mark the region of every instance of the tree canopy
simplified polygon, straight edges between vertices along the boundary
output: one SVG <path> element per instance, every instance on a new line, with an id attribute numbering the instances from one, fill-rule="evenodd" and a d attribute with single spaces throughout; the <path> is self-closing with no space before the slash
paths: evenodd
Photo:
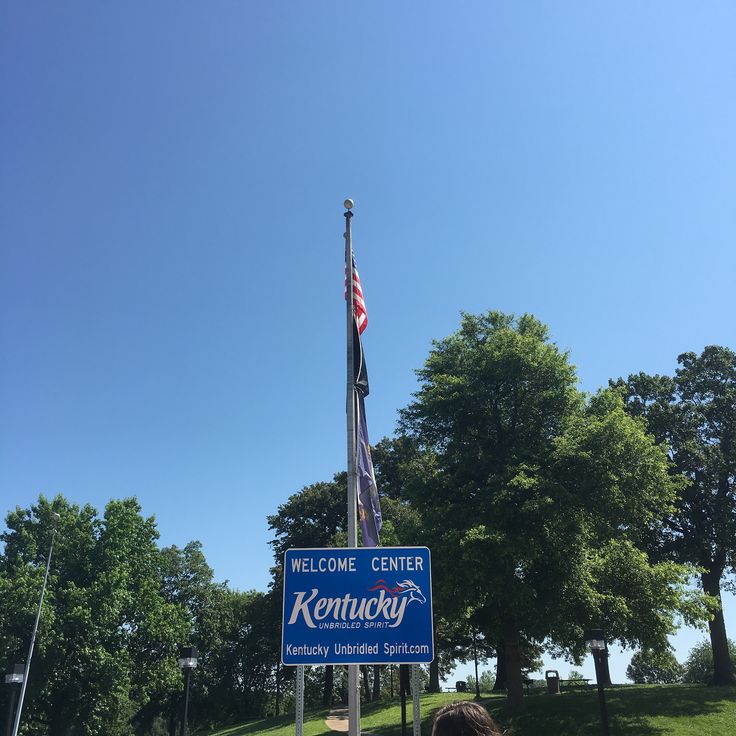
<path id="1" fill-rule="evenodd" d="M 661 558 L 692 564 L 701 570 L 700 579 L 703 591 L 711 597 L 713 604 L 709 625 L 714 661 L 714 681 L 718 684 L 736 683 L 720 601 L 722 580 L 726 572 L 733 571 L 736 558 L 736 353 L 724 347 L 708 346 L 699 356 L 691 351 L 678 356 L 679 367 L 672 376 L 637 374 L 613 384 L 624 394 L 628 413 L 646 420 L 648 428 L 669 454 L 673 474 L 682 481 L 682 489 L 674 505 L 666 515 L 656 551 Z"/>
<path id="2" fill-rule="evenodd" d="M 277 629 L 268 595 L 259 592 L 240 593 L 215 582 L 198 542 L 160 549 L 154 518 L 143 516 L 135 498 L 109 502 L 101 518 L 91 506 L 80 507 L 59 496 L 50 501 L 42 496 L 34 506 L 9 513 L 0 562 L 0 657 L 6 662 L 24 662 L 48 553 L 53 512 L 60 515 L 48 583 L 23 713 L 23 733 L 32 736 L 65 736 L 72 731 L 85 736 L 121 736 L 174 730 L 177 721 L 183 677 L 176 661 L 180 645 L 197 644 L 202 655 L 194 676 L 192 716 L 201 722 L 251 717 L 261 714 L 272 698 Z"/>
<path id="3" fill-rule="evenodd" d="M 24 661 L 23 651 L 33 621 L 48 550 L 53 512 L 61 515 L 39 633 L 39 644 L 30 675 L 24 721 L 27 734 L 66 734 L 72 723 L 81 735 L 130 734 L 130 723 L 141 717 L 147 704 L 178 685 L 181 677 L 176 661 L 177 646 L 187 641 L 189 631 L 183 608 L 162 597 L 158 577 L 159 552 L 154 521 L 141 515 L 139 504 L 133 499 L 109 502 L 101 520 L 90 506 L 79 507 L 58 496 L 52 502 L 42 497 L 31 509 L 18 509 L 7 516 L 7 531 L 1 536 L 6 548 L 0 558 L 0 597 L 4 602 L 0 616 L 0 655 L 7 661 Z"/>
<path id="4" fill-rule="evenodd" d="M 566 354 L 550 341 L 547 328 L 535 318 L 490 312 L 481 316 L 464 315 L 459 331 L 435 343 L 423 368 L 419 369 L 420 388 L 402 415 L 401 428 L 431 455 L 434 472 L 410 488 L 412 502 L 419 508 L 433 548 L 434 580 L 461 617 L 471 609 L 486 636 L 497 641 L 505 653 L 511 707 L 521 708 L 522 681 L 520 653 L 524 643 L 554 642 L 559 650 L 581 655 L 584 628 L 596 622 L 625 644 L 664 640 L 673 630 L 676 611 L 696 617 L 703 612 L 685 590 L 689 570 L 670 562 L 653 563 L 639 544 L 659 526 L 660 510 L 672 507 L 678 486 L 668 472 L 667 455 L 647 434 L 643 423 L 628 416 L 618 395 L 604 391 L 587 402 L 576 386 L 577 378 Z"/>

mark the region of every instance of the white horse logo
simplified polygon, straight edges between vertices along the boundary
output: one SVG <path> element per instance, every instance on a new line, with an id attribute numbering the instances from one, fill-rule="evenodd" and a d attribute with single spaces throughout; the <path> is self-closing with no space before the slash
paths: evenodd
<path id="1" fill-rule="evenodd" d="M 389 587 L 385 580 L 381 579 L 376 582 L 376 584 L 368 591 L 383 590 L 393 597 L 408 595 L 408 602 L 417 601 L 423 604 L 426 603 L 426 598 L 418 585 L 411 580 L 406 580 L 396 583 L 394 587 Z"/>

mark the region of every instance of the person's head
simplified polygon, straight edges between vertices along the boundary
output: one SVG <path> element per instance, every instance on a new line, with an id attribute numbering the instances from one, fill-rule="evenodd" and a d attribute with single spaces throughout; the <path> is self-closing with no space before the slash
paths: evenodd
<path id="1" fill-rule="evenodd" d="M 502 736 L 502 731 L 483 706 L 471 701 L 463 701 L 442 706 L 436 713 L 432 732 L 432 736 Z"/>

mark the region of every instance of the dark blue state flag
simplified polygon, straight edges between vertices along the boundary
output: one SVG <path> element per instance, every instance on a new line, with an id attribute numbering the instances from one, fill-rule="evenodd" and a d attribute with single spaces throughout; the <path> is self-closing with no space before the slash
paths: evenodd
<path id="1" fill-rule="evenodd" d="M 357 418 L 358 430 L 357 434 L 358 452 L 358 510 L 362 533 L 363 546 L 375 547 L 380 545 L 380 532 L 382 524 L 382 519 L 380 505 L 368 438 L 363 396 L 359 394 Z"/>

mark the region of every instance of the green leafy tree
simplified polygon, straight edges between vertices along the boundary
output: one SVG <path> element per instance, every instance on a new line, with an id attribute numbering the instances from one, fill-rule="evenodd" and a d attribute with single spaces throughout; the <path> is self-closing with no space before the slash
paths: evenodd
<path id="1" fill-rule="evenodd" d="M 480 693 L 489 693 L 493 691 L 495 683 L 495 674 L 489 670 L 481 671 L 478 684 Z M 469 692 L 476 692 L 476 678 L 472 675 L 468 675 L 467 682 Z"/>
<path id="2" fill-rule="evenodd" d="M 712 647 L 709 641 L 704 640 L 691 649 L 683 666 L 683 681 L 687 683 L 695 683 L 709 685 L 713 684 L 715 679 L 715 673 L 713 653 Z M 727 644 L 729 653 L 732 661 L 736 661 L 736 645 L 733 640 L 728 639 Z"/>
<path id="3" fill-rule="evenodd" d="M 332 481 L 314 483 L 291 495 L 284 504 L 279 506 L 276 514 L 268 516 L 269 529 L 276 535 L 270 543 L 274 553 L 275 564 L 272 570 L 271 597 L 275 601 L 281 601 L 283 593 L 283 562 L 285 550 L 292 548 L 345 546 L 347 527 L 346 492 L 348 476 L 343 472 L 335 475 Z M 333 666 L 329 665 L 324 668 L 322 704 L 327 707 L 332 703 L 335 684 Z M 278 662 L 279 652 L 274 648 L 274 663 Z M 281 614 L 280 609 L 277 616 L 280 625 Z M 280 640 L 280 627 L 278 634 Z"/>
<path id="4" fill-rule="evenodd" d="M 708 610 L 702 596 L 688 587 L 693 568 L 666 559 L 662 560 L 650 552 L 653 541 L 661 538 L 663 516 L 673 509 L 680 482 L 669 474 L 667 454 L 647 432 L 643 423 L 627 415 L 622 399 L 615 391 L 606 390 L 593 396 L 580 416 L 572 418 L 562 436 L 558 438 L 551 469 L 551 483 L 560 502 L 567 495 L 574 500 L 569 513 L 553 515 L 565 530 L 579 529 L 579 543 L 563 552 L 582 561 L 570 578 L 563 576 L 563 589 L 556 610 L 563 618 L 552 616 L 551 639 L 556 642 L 573 641 L 571 651 L 580 656 L 583 631 L 568 623 L 576 620 L 576 611 L 585 610 L 589 621 L 600 624 L 610 639 L 616 639 L 624 646 L 665 647 L 668 636 L 676 630 L 676 618 L 697 626 L 707 618 Z"/>
<path id="5" fill-rule="evenodd" d="M 211 672 L 209 689 L 202 699 L 211 699 L 214 703 L 206 703 L 213 720 L 220 722 L 227 720 L 235 721 L 259 716 L 270 710 L 274 701 L 276 670 L 274 663 L 274 633 L 277 629 L 273 616 L 273 603 L 268 594 L 254 591 L 241 592 L 227 590 L 221 602 L 223 619 L 221 633 L 223 645 L 212 652 L 208 665 Z M 213 712 L 212 708 L 220 708 L 219 714 Z"/>
<path id="6" fill-rule="evenodd" d="M 270 703 L 275 687 L 274 652 L 278 629 L 269 595 L 252 591 L 244 593 L 229 590 L 225 584 L 214 582 L 212 569 L 208 565 L 199 542 L 193 541 L 181 548 L 173 546 L 162 549 L 160 553 L 161 590 L 166 600 L 182 607 L 186 612 L 190 629 L 189 642 L 197 646 L 200 653 L 198 667 L 192 672 L 190 722 L 201 724 L 229 722 L 261 716 Z M 166 703 L 152 704 L 152 711 L 168 710 L 170 732 L 176 719 L 180 698 L 178 693 Z"/>
<path id="7" fill-rule="evenodd" d="M 427 545 L 429 538 L 419 508 L 411 502 L 412 492 L 411 487 L 422 488 L 425 482 L 430 482 L 436 471 L 433 454 L 419 447 L 417 441 L 406 435 L 400 435 L 394 439 L 384 438 L 377 444 L 372 453 L 384 518 L 384 527 L 382 531 L 382 543 L 388 545 Z M 457 662 L 466 662 L 473 658 L 471 631 L 474 627 L 469 620 L 470 610 L 459 615 L 454 606 L 448 604 L 444 588 L 435 584 L 433 594 L 435 659 L 429 665 L 429 692 L 441 692 L 440 680 L 451 673 Z M 481 635 L 476 642 L 481 659 L 486 659 L 494 654 L 492 646 Z M 437 570 L 437 560 L 433 559 L 433 570 Z M 446 610 L 450 612 L 449 616 L 444 615 Z"/>
<path id="8" fill-rule="evenodd" d="M 332 481 L 314 483 L 291 495 L 286 502 L 279 506 L 276 514 L 268 516 L 269 529 L 274 532 L 274 538 L 271 542 L 277 568 L 282 565 L 284 552 L 290 548 L 339 546 L 340 534 L 345 532 L 347 519 L 346 500 L 346 474 L 342 472 L 335 475 Z"/>
<path id="9" fill-rule="evenodd" d="M 646 649 L 635 652 L 626 671 L 627 678 L 637 684 L 669 684 L 681 681 L 683 677 L 683 668 L 668 647 L 663 649 Z"/>
<path id="10" fill-rule="evenodd" d="M 736 353 L 724 347 L 708 346 L 699 356 L 689 351 L 680 355 L 674 377 L 639 373 L 615 384 L 624 394 L 628 411 L 634 416 L 645 418 L 649 429 L 668 451 L 672 461 L 673 472 L 685 483 L 676 505 L 667 516 L 667 522 L 655 551 L 662 557 L 695 565 L 701 570 L 700 581 L 702 589 L 714 603 L 709 623 L 710 640 L 713 653 L 715 684 L 733 684 L 736 680 L 727 642 L 727 636 L 721 603 L 721 586 L 726 572 L 733 571 L 736 558 Z"/>
<path id="11" fill-rule="evenodd" d="M 45 565 L 53 512 L 61 516 L 40 627 L 38 652 L 34 657 L 24 707 L 24 736 L 64 736 L 72 732 L 85 736 L 129 736 L 138 718 L 150 702 L 180 686 L 181 676 L 176 663 L 176 647 L 188 634 L 184 610 L 161 596 L 158 572 L 159 554 L 154 519 L 142 517 L 139 504 L 133 499 L 109 502 L 101 520 L 92 507 L 72 505 L 59 495 L 52 502 L 43 497 L 29 509 L 17 509 L 7 515 L 7 531 L 0 536 L 5 545 L 0 560 L 0 655 L 6 661 L 18 661 L 31 628 Z"/>
<path id="12" fill-rule="evenodd" d="M 676 487 L 667 470 L 667 456 L 645 432 L 643 424 L 626 415 L 621 398 L 607 391 L 586 402 L 576 388 L 577 377 L 565 354 L 549 341 L 547 328 L 532 316 L 515 317 L 494 312 L 479 316 L 464 315 L 460 331 L 436 343 L 419 373 L 420 387 L 413 402 L 402 413 L 401 427 L 432 459 L 418 484 L 407 484 L 433 549 L 433 585 L 460 616 L 470 609 L 484 634 L 503 651 L 511 710 L 523 708 L 522 652 L 525 644 L 537 645 L 552 640 L 559 649 L 581 656 L 584 629 L 593 622 L 603 624 L 610 636 L 624 642 L 663 641 L 673 629 L 676 610 L 695 618 L 703 612 L 696 599 L 687 601 L 687 570 L 670 562 L 653 566 L 638 545 L 656 531 L 660 510 L 671 507 Z"/>

